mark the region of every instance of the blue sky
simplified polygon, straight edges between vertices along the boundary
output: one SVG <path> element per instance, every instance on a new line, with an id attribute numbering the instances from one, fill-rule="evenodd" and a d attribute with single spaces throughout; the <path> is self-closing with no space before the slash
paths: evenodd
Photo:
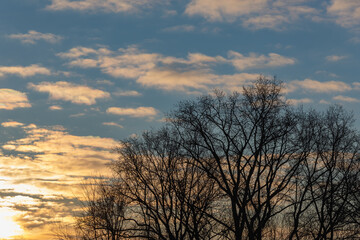
<path id="1" fill-rule="evenodd" d="M 93 175 L 108 174 L 107 164 L 117 156 L 110 151 L 116 145 L 118 140 L 161 125 L 165 114 L 179 101 L 211 92 L 215 87 L 227 92 L 240 91 L 243 85 L 250 84 L 260 75 L 275 76 L 284 82 L 285 95 L 291 104 L 299 104 L 321 110 L 332 104 L 342 104 L 356 116 L 356 127 L 360 128 L 360 67 L 360 0 L 331 0 L 325 1 L 299 0 L 81 0 L 8 0 L 0 3 L 0 201 L 1 207 L 0 218 L 9 233 L 0 237 L 7 239 L 48 239 L 52 221 L 71 221 L 71 212 L 77 209 L 77 199 L 81 191 L 78 184 Z"/>

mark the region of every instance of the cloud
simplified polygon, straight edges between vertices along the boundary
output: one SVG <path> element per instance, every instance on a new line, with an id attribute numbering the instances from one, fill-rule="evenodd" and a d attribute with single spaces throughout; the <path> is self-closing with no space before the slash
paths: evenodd
<path id="1" fill-rule="evenodd" d="M 89 68 L 93 68 L 98 67 L 105 73 L 114 77 L 136 78 L 144 73 L 150 69 L 154 68 L 158 62 L 159 54 L 154 54 L 144 53 L 139 50 L 135 47 L 130 47 L 126 49 L 120 49 L 116 52 L 111 51 L 105 48 L 95 49 L 80 47 L 70 49 L 67 53 L 60 53 L 57 55 L 63 58 L 70 59 L 69 65 L 75 67 Z"/>
<path id="2" fill-rule="evenodd" d="M 186 7 L 185 13 L 190 16 L 199 16 L 203 17 L 209 21 L 214 21 L 229 22 L 240 21 L 244 27 L 252 29 L 261 29 L 265 28 L 277 30 L 281 30 L 285 25 L 296 21 L 301 18 L 307 17 L 309 18 L 317 13 L 317 10 L 309 6 L 305 5 L 306 0 L 296 0 L 292 1 L 284 0 L 244 0 L 240 1 L 236 0 L 225 0 L 221 1 L 215 0 L 191 0 L 189 4 Z"/>
<path id="3" fill-rule="evenodd" d="M 332 55 L 328 56 L 326 58 L 327 61 L 336 62 L 344 59 L 348 57 L 346 56 Z"/>
<path id="4" fill-rule="evenodd" d="M 118 91 L 112 93 L 112 95 L 117 96 L 141 96 L 142 94 L 137 91 L 133 90 L 127 91 L 122 90 L 118 90 Z"/>
<path id="5" fill-rule="evenodd" d="M 25 137 L 6 142 L 1 148 L 5 151 L 0 151 L 0 173 L 1 177 L 0 196 L 0 205 L 11 209 L 17 213 L 14 220 L 24 228 L 30 231 L 31 238 L 42 232 L 49 232 L 44 230 L 53 222 L 71 219 L 74 212 L 80 209 L 79 202 L 81 195 L 81 182 L 90 177 L 100 173 L 104 176 L 109 176 L 111 170 L 106 166 L 117 158 L 117 154 L 112 151 L 113 147 L 118 146 L 118 142 L 111 138 L 104 138 L 93 136 L 78 136 L 69 134 L 63 127 L 59 126 L 45 128 L 37 127 L 33 123 L 31 127 L 18 125 L 19 129 L 23 129 Z M 35 239 L 48 239 L 43 236 Z"/>
<path id="6" fill-rule="evenodd" d="M 158 2 L 163 2 L 159 0 L 115 0 L 117 1 L 111 0 L 75 0 L 77 1 L 71 0 L 52 0 L 52 3 L 46 7 L 46 9 L 55 11 L 64 10 L 90 11 L 96 12 L 99 11 L 112 12 L 117 13 L 124 12 L 128 13 L 131 12 L 135 12 L 141 9 L 145 8 L 149 8 Z"/>
<path id="7" fill-rule="evenodd" d="M 16 75 L 25 78 L 25 77 L 29 77 L 37 75 L 50 75 L 52 74 L 50 70 L 46 68 L 36 64 L 32 64 L 34 65 L 26 66 L 27 67 L 19 66 L 0 66 L 0 77 L 2 77 L 6 75 Z"/>
<path id="8" fill-rule="evenodd" d="M 254 68 L 276 67 L 295 64 L 295 59 L 282 56 L 278 54 L 274 53 L 269 53 L 268 56 L 255 54 L 256 53 L 250 53 L 249 56 L 244 56 L 243 54 L 233 51 L 229 51 L 229 53 L 228 54 L 231 62 L 237 69 L 242 70 L 253 68 Z"/>
<path id="9" fill-rule="evenodd" d="M 309 91 L 321 93 L 338 92 L 342 92 L 352 90 L 351 86 L 343 82 L 339 81 L 330 81 L 322 82 L 315 80 L 310 79 L 306 79 L 302 81 L 296 80 L 289 83 L 285 86 L 287 92 L 292 92 L 300 88 Z"/>
<path id="10" fill-rule="evenodd" d="M 288 103 L 292 105 L 306 104 L 311 103 L 314 101 L 308 98 L 304 98 L 302 99 L 288 99 L 287 102 Z"/>
<path id="11" fill-rule="evenodd" d="M 142 118 L 147 117 L 152 118 L 157 115 L 159 111 L 152 107 L 145 107 L 129 108 L 111 107 L 106 110 L 106 111 L 108 114 L 112 114 L 124 116 L 128 116 L 138 118 Z"/>
<path id="12" fill-rule="evenodd" d="M 195 26 L 191 25 L 178 25 L 176 26 L 168 27 L 163 29 L 163 31 L 168 32 L 193 32 L 195 30 Z"/>
<path id="13" fill-rule="evenodd" d="M 339 78 L 339 76 L 337 74 L 330 72 L 322 70 L 319 70 L 315 72 L 317 74 L 321 74 L 329 76 L 333 78 Z"/>
<path id="14" fill-rule="evenodd" d="M 87 86 L 79 85 L 67 82 L 60 81 L 55 83 L 46 82 L 42 82 L 38 84 L 29 83 L 28 86 L 29 88 L 39 92 L 45 92 L 49 93 L 51 99 L 58 100 L 69 101 L 76 104 L 81 104 L 90 105 L 95 104 L 97 99 L 109 98 L 110 94 L 101 90 L 91 88 Z"/>
<path id="15" fill-rule="evenodd" d="M 274 53 L 266 55 L 252 53 L 247 56 L 234 51 L 229 51 L 227 57 L 219 56 L 210 56 L 196 52 L 187 54 L 186 58 L 182 58 L 162 55 L 157 53 L 147 53 L 134 46 L 130 47 L 113 51 L 103 48 L 95 49 L 80 47 L 73 48 L 66 52 L 57 55 L 69 61 L 68 65 L 75 67 L 90 68 L 98 68 L 104 73 L 117 78 L 125 78 L 132 79 L 143 86 L 152 87 L 169 91 L 184 91 L 190 93 L 194 93 L 194 91 L 207 91 L 214 87 L 223 88 L 227 88 L 230 86 L 237 88 L 246 81 L 254 78 L 254 74 L 242 73 L 238 73 L 227 75 L 216 75 L 212 70 L 214 66 L 227 64 L 233 66 L 237 70 L 256 69 L 285 66 L 295 64 L 296 59 L 287 57 Z M 230 79 L 235 78 L 238 84 Z"/>
<path id="16" fill-rule="evenodd" d="M 29 102 L 26 94 L 12 89 L 8 89 L 4 88 L 0 90 L 0 109 L 11 110 L 15 109 L 16 108 L 28 108 L 32 106 Z"/>
<path id="17" fill-rule="evenodd" d="M 99 84 L 107 85 L 111 86 L 115 84 L 114 83 L 108 80 L 97 80 L 96 83 Z"/>
<path id="18" fill-rule="evenodd" d="M 350 97 L 339 95 L 332 98 L 335 100 L 346 102 L 349 102 L 356 103 L 360 102 L 360 99 L 358 99 Z"/>
<path id="19" fill-rule="evenodd" d="M 356 90 L 360 90 L 360 82 L 353 82 L 354 89 Z"/>
<path id="20" fill-rule="evenodd" d="M 22 126 L 25 124 L 15 121 L 8 121 L 10 122 L 5 122 L 1 123 L 1 126 L 6 127 L 17 127 Z"/>
<path id="21" fill-rule="evenodd" d="M 50 106 L 49 109 L 52 110 L 60 110 L 64 109 L 60 106 L 54 105 L 52 106 Z"/>
<path id="22" fill-rule="evenodd" d="M 17 39 L 26 44 L 35 44 L 37 41 L 42 40 L 51 43 L 56 43 L 60 42 L 63 38 L 63 37 L 53 34 L 49 33 L 41 33 L 33 30 L 29 30 L 28 33 L 22 34 L 12 34 L 7 36 L 12 39 Z"/>
<path id="23" fill-rule="evenodd" d="M 117 123 L 113 122 L 103 122 L 102 125 L 109 126 L 115 126 L 116 127 L 123 128 L 123 126 Z"/>
<path id="24" fill-rule="evenodd" d="M 348 28 L 359 27 L 360 25 L 360 1 L 356 0 L 331 0 L 331 2 L 327 7 L 327 12 L 330 16 L 334 17 L 336 23 L 343 27 Z"/>

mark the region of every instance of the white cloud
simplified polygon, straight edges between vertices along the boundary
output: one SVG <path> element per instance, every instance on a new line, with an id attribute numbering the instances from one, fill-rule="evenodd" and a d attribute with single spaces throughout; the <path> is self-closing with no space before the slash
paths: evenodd
<path id="1" fill-rule="evenodd" d="M 55 83 L 47 82 L 42 82 L 38 84 L 28 83 L 28 87 L 35 90 L 39 92 L 45 92 L 49 93 L 51 99 L 69 101 L 73 103 L 80 104 L 90 105 L 95 104 L 97 99 L 109 98 L 110 94 L 101 90 L 91 88 L 87 86 L 79 85 L 67 82 L 60 81 Z"/>
<path id="2" fill-rule="evenodd" d="M 286 24 L 291 23 L 301 18 L 310 17 L 317 13 L 317 10 L 305 4 L 308 0 L 294 0 L 290 1 L 286 0 L 224 0 L 220 1 L 216 0 L 191 0 L 186 8 L 185 13 L 190 16 L 194 16 L 199 15 L 210 21 L 220 21 L 233 22 L 239 20 L 243 26 L 253 29 L 259 29 L 266 28 L 279 30 Z"/>
<path id="3" fill-rule="evenodd" d="M 46 68 L 36 64 L 32 64 L 34 65 L 26 66 L 0 66 L 0 77 L 2 77 L 6 75 L 16 75 L 24 78 L 26 77 L 30 77 L 36 75 L 50 75 L 52 74 L 50 70 Z"/>
<path id="4" fill-rule="evenodd" d="M 327 61 L 336 62 L 344 59 L 348 57 L 346 56 L 332 55 L 328 56 L 326 58 Z"/>
<path id="5" fill-rule="evenodd" d="M 296 80 L 289 83 L 285 85 L 287 93 L 288 92 L 292 92 L 299 88 L 309 91 L 322 93 L 337 92 L 342 92 L 352 90 L 351 86 L 343 82 L 339 81 L 330 81 L 322 82 L 315 80 L 310 79 L 306 79 L 302 81 Z"/>
<path id="6" fill-rule="evenodd" d="M 7 36 L 12 39 L 17 39 L 21 41 L 23 43 L 31 44 L 35 44 L 37 41 L 42 40 L 53 44 L 58 42 L 62 40 L 64 38 L 62 37 L 54 34 L 48 33 L 42 33 L 32 30 L 28 31 L 28 33 L 22 34 L 12 34 Z"/>
<path id="7" fill-rule="evenodd" d="M 158 110 L 152 107 L 145 107 L 129 108 L 112 107 L 108 108 L 106 112 L 109 114 L 119 115 L 124 116 L 128 116 L 132 117 L 139 118 L 147 117 L 152 118 L 158 114 Z"/>
<path id="8" fill-rule="evenodd" d="M 114 126 L 119 128 L 123 128 L 123 126 L 117 123 L 113 122 L 103 122 L 102 125 L 109 126 Z"/>
<path id="9" fill-rule="evenodd" d="M 327 13 L 335 18 L 335 22 L 341 26 L 344 27 L 348 28 L 359 27 L 360 25 L 360 1 L 356 0 L 331 0 L 331 2 L 327 7 Z"/>
<path id="10" fill-rule="evenodd" d="M 15 121 L 7 121 L 9 122 L 5 122 L 1 123 L 1 126 L 6 127 L 17 127 L 22 126 L 25 124 Z"/>
<path id="11" fill-rule="evenodd" d="M 360 99 L 358 99 L 350 97 L 339 95 L 332 98 L 335 100 L 346 102 L 351 102 L 356 103 L 360 102 Z"/>
<path id="12" fill-rule="evenodd" d="M 158 2 L 164 2 L 159 0 L 75 0 L 77 1 L 71 0 L 52 0 L 52 3 L 45 8 L 47 9 L 56 11 L 61 10 L 65 10 L 70 9 L 68 10 L 87 11 L 101 11 L 118 13 L 123 12 L 127 12 L 125 13 L 137 11 L 143 8 L 147 8 L 151 7 Z"/>
<path id="13" fill-rule="evenodd" d="M 4 88 L 0 90 L 0 109 L 11 110 L 15 109 L 16 108 L 27 108 L 31 107 L 31 106 L 25 93 L 20 92 L 12 89 L 8 89 Z"/>

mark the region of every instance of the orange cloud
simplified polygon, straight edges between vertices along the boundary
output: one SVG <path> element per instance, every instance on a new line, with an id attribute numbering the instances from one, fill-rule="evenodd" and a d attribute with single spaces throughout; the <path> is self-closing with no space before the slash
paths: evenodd
<path id="1" fill-rule="evenodd" d="M 0 66 L 0 77 L 2 77 L 6 75 L 17 75 L 24 78 L 26 77 L 30 77 L 36 75 L 51 75 L 51 71 L 48 69 L 39 65 L 35 64 L 25 67 L 21 66 Z"/>
<path id="2" fill-rule="evenodd" d="M 101 90 L 91 88 L 87 86 L 77 85 L 72 83 L 60 81 L 60 82 L 53 83 L 47 82 L 43 82 L 38 84 L 28 83 L 28 87 L 36 91 L 49 93 L 51 99 L 69 101 L 73 103 L 80 104 L 91 105 L 96 103 L 96 99 L 102 99 L 111 97 L 109 93 Z"/>
<path id="3" fill-rule="evenodd" d="M 239 20 L 243 26 L 253 29 L 261 29 L 265 28 L 277 30 L 281 29 L 285 25 L 301 18 L 299 17 L 311 17 L 317 13 L 316 9 L 309 6 L 305 5 L 306 0 L 304 1 L 297 1 L 279 0 L 275 1 L 269 0 L 244 0 L 240 1 L 236 0 L 225 0 L 221 1 L 215 0 L 191 0 L 186 8 L 185 13 L 190 16 L 201 16 L 210 21 L 220 21 L 233 22 Z"/>
<path id="4" fill-rule="evenodd" d="M 60 106 L 54 105 L 52 106 L 50 106 L 49 109 L 52 110 L 60 110 L 64 109 Z"/>
<path id="5" fill-rule="evenodd" d="M 90 177 L 96 175 L 110 176 L 110 169 L 106 166 L 117 158 L 117 154 L 111 150 L 119 144 L 115 139 L 92 136 L 78 136 L 69 134 L 62 126 L 55 126 L 48 128 L 40 128 L 33 124 L 25 126 L 15 122 L 6 122 L 1 125 L 18 127 L 24 130 L 25 137 L 6 142 L 2 147 L 3 151 L 0 151 L 0 205 L 8 208 L 16 213 L 14 220 L 26 230 L 27 234 L 33 239 L 48 239 L 43 233 L 49 233 L 49 226 L 55 221 L 70 221 L 74 212 L 79 209 L 79 198 L 81 198 L 81 182 Z"/>
<path id="6" fill-rule="evenodd" d="M 144 86 L 157 88 L 170 91 L 183 91 L 188 93 L 192 93 L 202 91 L 207 91 L 213 88 L 221 88 L 228 89 L 232 91 L 239 89 L 246 81 L 255 79 L 258 74 L 238 73 L 231 75 L 217 75 L 211 70 L 213 65 L 222 64 L 228 64 L 233 66 L 239 70 L 277 67 L 295 64 L 296 59 L 287 57 L 274 53 L 263 55 L 252 53 L 247 56 L 230 50 L 227 57 L 217 56 L 210 56 L 200 53 L 188 53 L 187 58 L 181 58 L 169 56 L 165 56 L 155 53 L 146 53 L 131 45 L 130 47 L 116 51 L 111 51 L 105 48 L 94 49 L 81 47 L 71 49 L 67 52 L 58 54 L 61 58 L 69 59 L 69 65 L 87 68 L 98 68 L 103 72 L 112 76 L 132 79 Z M 231 86 L 236 89 L 230 89 Z"/>
<path id="7" fill-rule="evenodd" d="M 150 117 L 150 118 L 155 116 L 158 114 L 158 110 L 152 107 L 145 107 L 129 108 L 111 107 L 109 108 L 108 108 L 106 112 L 109 114 L 113 114 L 117 115 L 128 116 L 138 118 L 146 117 Z"/>
<path id="8" fill-rule="evenodd" d="M 20 92 L 12 89 L 0 89 L 0 109 L 11 110 L 17 108 L 27 108 L 31 107 L 31 106 L 25 93 Z"/>
<path id="9" fill-rule="evenodd" d="M 5 122 L 1 123 L 1 126 L 6 127 L 16 127 L 23 126 L 24 124 L 19 122 L 13 121 L 8 121 L 10 122 Z"/>

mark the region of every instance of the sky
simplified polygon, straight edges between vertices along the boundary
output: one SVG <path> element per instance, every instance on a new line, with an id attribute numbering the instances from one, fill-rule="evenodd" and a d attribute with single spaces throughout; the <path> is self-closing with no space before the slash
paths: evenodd
<path id="1" fill-rule="evenodd" d="M 166 115 L 179 101 L 189 99 L 220 89 L 226 92 L 241 91 L 242 86 L 250 84 L 260 76 L 275 76 L 284 83 L 284 93 L 290 104 L 324 111 L 330 104 L 340 104 L 355 114 L 355 127 L 360 128 L 360 0 L 118 0 L 1 0 L 0 8 L 0 239 L 51 239 L 53 228 L 58 222 L 72 222 L 72 217 L 79 209 L 79 201 L 82 195 L 81 184 L 94 177 L 107 176 L 111 173 L 107 165 L 118 158 L 113 150 L 121 139 L 140 134 L 146 130 L 155 129 L 163 124 Z"/>

